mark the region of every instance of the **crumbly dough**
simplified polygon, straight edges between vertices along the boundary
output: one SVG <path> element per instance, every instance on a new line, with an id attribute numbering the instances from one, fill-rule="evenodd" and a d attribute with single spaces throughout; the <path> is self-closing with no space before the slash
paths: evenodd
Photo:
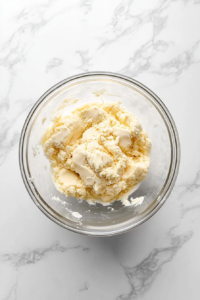
<path id="1" fill-rule="evenodd" d="M 151 143 L 146 133 L 138 120 L 118 103 L 92 103 L 75 109 L 70 115 L 66 116 L 58 115 L 54 120 L 52 126 L 48 128 L 43 138 L 43 145 L 45 154 L 50 161 L 52 169 L 52 175 L 55 186 L 59 191 L 67 196 L 73 196 L 78 199 L 95 200 L 106 202 L 122 199 L 123 195 L 132 190 L 134 186 L 146 177 L 149 168 L 150 160 L 150 151 Z"/>

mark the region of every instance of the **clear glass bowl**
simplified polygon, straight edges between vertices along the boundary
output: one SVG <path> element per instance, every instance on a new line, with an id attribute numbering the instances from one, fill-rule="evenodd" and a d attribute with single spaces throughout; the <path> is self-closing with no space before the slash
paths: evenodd
<path id="1" fill-rule="evenodd" d="M 118 74 L 103 72 L 92 72 L 70 77 L 60 82 L 51 88 L 35 103 L 28 116 L 22 129 L 19 147 L 19 160 L 22 177 L 25 185 L 33 201 L 45 215 L 55 222 L 63 227 L 78 233 L 97 236 L 106 236 L 113 235 L 128 231 L 142 223 L 148 219 L 163 205 L 173 188 L 178 172 L 180 160 L 180 147 L 178 133 L 174 122 L 169 112 L 161 100 L 150 90 L 145 86 L 131 78 Z M 143 127 L 147 132 L 152 142 L 150 169 L 146 178 L 135 192 L 131 196 L 135 198 L 143 196 L 144 200 L 141 205 L 125 207 L 120 201 L 116 201 L 108 206 L 102 206 L 101 204 L 91 205 L 84 201 L 80 202 L 72 197 L 67 197 L 56 190 L 51 177 L 50 163 L 44 155 L 42 147 L 40 144 L 41 138 L 45 130 L 51 123 L 51 114 L 64 102 L 69 102 L 65 109 L 69 113 L 78 106 L 88 102 L 100 101 L 111 102 L 120 100 L 123 107 L 129 111 L 141 121 Z M 78 219 L 72 215 L 72 212 L 77 212 L 81 214 L 82 218 Z M 62 201 L 54 201 L 55 197 L 59 197 Z M 74 99 L 79 99 L 78 103 L 72 103 Z M 67 99 L 71 99 L 71 104 Z"/>

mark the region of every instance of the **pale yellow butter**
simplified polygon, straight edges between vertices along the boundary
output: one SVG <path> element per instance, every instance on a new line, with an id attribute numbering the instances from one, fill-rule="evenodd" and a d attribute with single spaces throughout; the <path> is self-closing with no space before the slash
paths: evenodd
<path id="1" fill-rule="evenodd" d="M 132 190 L 134 186 L 146 177 L 149 168 L 150 160 L 150 151 L 151 143 L 146 133 L 143 129 L 139 121 L 130 113 L 124 109 L 117 103 L 93 103 L 78 108 L 72 112 L 70 116 L 57 116 L 52 126 L 48 128 L 43 138 L 43 143 L 44 151 L 51 163 L 53 180 L 56 187 L 60 192 L 68 196 L 73 196 L 79 199 L 108 202 L 122 199 L 123 195 Z"/>

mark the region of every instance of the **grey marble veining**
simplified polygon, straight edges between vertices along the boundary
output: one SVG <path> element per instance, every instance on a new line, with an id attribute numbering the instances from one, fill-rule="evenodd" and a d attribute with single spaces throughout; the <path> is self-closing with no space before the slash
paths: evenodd
<path id="1" fill-rule="evenodd" d="M 151 253 L 141 262 L 137 265 L 131 268 L 132 267 L 123 266 L 125 274 L 128 280 L 131 287 L 130 293 L 126 295 L 121 295 L 117 298 L 125 300 L 137 298 L 137 296 L 142 295 L 148 291 L 156 278 L 162 270 L 163 265 L 171 261 L 175 255 L 177 251 L 181 248 L 183 244 L 189 240 L 192 236 L 192 232 L 187 233 L 187 234 L 179 236 L 171 236 L 171 242 L 169 246 L 165 248 L 159 248 L 153 249 Z"/>
<path id="2" fill-rule="evenodd" d="M 190 299 L 199 300 L 199 287 L 200 265 L 199 261 L 200 207 L 200 161 L 199 150 L 200 146 L 199 127 L 200 92 L 199 88 L 200 68 L 200 0 L 149 0 L 118 0 L 114 1 L 80 0 L 40 0 L 20 1 L 8 0 L 1 3 L 0 56 L 0 177 L 1 196 L 0 225 L 0 300 L 67 299 L 83 300 L 94 299 L 124 300 L 139 299 Z M 71 233 L 59 227 L 48 219 L 35 207 L 25 189 L 20 175 L 18 161 L 18 145 L 21 129 L 29 111 L 38 98 L 51 86 L 69 76 L 80 73 L 93 70 L 117 72 L 133 77 L 146 85 L 156 93 L 167 106 L 175 120 L 180 135 L 181 147 L 181 164 L 178 179 L 173 191 L 162 209 L 147 222 L 129 233 L 120 236 L 103 239 L 92 238 Z"/>
<path id="3" fill-rule="evenodd" d="M 13 265 L 17 268 L 29 264 L 33 264 L 39 261 L 44 258 L 45 255 L 51 252 L 59 252 L 64 253 L 70 250 L 80 249 L 87 252 L 89 251 L 89 248 L 78 246 L 70 247 L 66 247 L 62 246 L 57 243 L 56 243 L 51 246 L 51 247 L 43 249 L 36 249 L 32 251 L 29 252 L 19 253 L 3 254 L 1 258 L 2 258 L 3 261 L 11 261 Z"/>

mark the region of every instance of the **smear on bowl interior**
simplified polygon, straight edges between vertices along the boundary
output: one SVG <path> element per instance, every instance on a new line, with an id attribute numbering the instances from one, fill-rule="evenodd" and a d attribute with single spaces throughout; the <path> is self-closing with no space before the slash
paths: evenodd
<path id="1" fill-rule="evenodd" d="M 77 108 L 68 116 L 60 114 L 53 119 L 53 125 L 48 128 L 43 137 L 42 142 L 45 154 L 51 163 L 53 181 L 58 191 L 67 196 L 72 196 L 78 199 L 86 200 L 95 202 L 109 203 L 116 200 L 120 200 L 145 178 L 148 172 L 150 161 L 150 153 L 151 143 L 146 132 L 143 130 L 139 120 L 126 110 L 118 103 L 91 103 Z"/>

